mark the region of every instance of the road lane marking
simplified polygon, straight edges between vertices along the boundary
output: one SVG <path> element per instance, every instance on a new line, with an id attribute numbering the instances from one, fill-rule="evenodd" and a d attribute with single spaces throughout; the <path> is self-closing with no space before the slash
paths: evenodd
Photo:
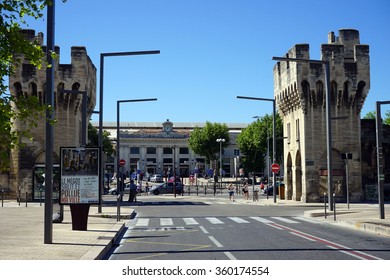
<path id="1" fill-rule="evenodd" d="M 299 222 L 292 220 L 282 217 L 271 217 L 271 218 L 287 223 L 299 223 Z"/>
<path id="2" fill-rule="evenodd" d="M 233 256 L 234 255 L 229 252 L 224 252 L 225 255 L 231 260 L 237 260 L 237 258 Z"/>
<path id="3" fill-rule="evenodd" d="M 368 254 L 361 251 L 355 250 L 351 248 L 342 245 L 316 236 L 306 233 L 278 224 L 275 223 L 274 226 L 283 229 L 296 236 L 298 236 L 305 239 L 311 239 L 328 247 L 338 251 L 345 254 L 352 256 L 359 259 L 366 260 L 382 260 L 382 259 L 373 255 Z"/>
<path id="4" fill-rule="evenodd" d="M 224 222 L 223 222 L 217 218 L 213 217 L 206 217 L 205 219 L 209 221 L 210 223 L 215 224 L 224 224 Z"/>
<path id="5" fill-rule="evenodd" d="M 245 223 L 249 223 L 249 222 L 241 218 L 237 217 L 228 217 L 229 219 L 235 222 L 240 224 Z"/>
<path id="6" fill-rule="evenodd" d="M 149 221 L 151 220 L 144 218 L 138 218 L 138 220 L 135 225 L 137 227 L 147 227 L 149 225 Z"/>
<path id="7" fill-rule="evenodd" d="M 268 224 L 273 223 L 273 222 L 264 218 L 258 217 L 250 217 L 250 218 L 260 222 L 263 223 Z"/>
<path id="8" fill-rule="evenodd" d="M 198 225 L 199 223 L 193 218 L 183 218 L 184 221 L 186 225 Z"/>
<path id="9" fill-rule="evenodd" d="M 163 226 L 173 226 L 173 219 L 171 218 L 161 218 L 160 221 L 160 225 Z"/>
<path id="10" fill-rule="evenodd" d="M 208 234 L 210 233 L 202 226 L 199 226 L 199 227 L 203 233 Z"/>
<path id="11" fill-rule="evenodd" d="M 216 240 L 213 236 L 208 236 L 211 241 L 218 247 L 220 248 L 224 246 Z"/>

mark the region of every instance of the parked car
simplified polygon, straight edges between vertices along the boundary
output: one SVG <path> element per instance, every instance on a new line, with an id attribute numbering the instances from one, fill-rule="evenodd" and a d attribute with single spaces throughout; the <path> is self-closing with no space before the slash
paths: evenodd
<path id="1" fill-rule="evenodd" d="M 109 194 L 114 195 L 118 195 L 119 193 L 119 192 L 116 187 L 115 188 L 111 188 L 108 192 Z M 126 184 L 128 185 L 125 185 L 124 189 L 124 193 L 127 194 L 131 193 L 130 192 L 130 184 Z"/>
<path id="2" fill-rule="evenodd" d="M 172 182 L 167 182 L 169 183 L 165 183 L 151 187 L 150 192 L 151 193 L 155 194 L 153 195 L 166 194 L 173 194 L 174 192 L 174 183 Z M 183 193 L 184 187 L 181 183 L 176 183 L 176 194 L 180 194 Z"/>
<path id="3" fill-rule="evenodd" d="M 158 174 L 155 174 L 151 176 L 150 179 L 151 182 L 163 182 L 163 178 L 162 175 Z"/>

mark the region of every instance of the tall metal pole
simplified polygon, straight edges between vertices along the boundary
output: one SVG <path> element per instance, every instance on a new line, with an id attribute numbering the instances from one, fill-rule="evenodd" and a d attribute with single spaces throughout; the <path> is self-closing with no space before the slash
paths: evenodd
<path id="1" fill-rule="evenodd" d="M 328 183 L 328 195 L 329 207 L 330 211 L 333 211 L 333 194 L 334 190 L 333 185 L 333 181 L 332 158 L 332 142 L 331 115 L 331 109 L 330 86 L 330 66 L 329 62 L 325 62 L 325 70 L 326 92 L 326 120 L 327 142 L 327 161 Z"/>
<path id="2" fill-rule="evenodd" d="M 380 219 L 384 219 L 385 217 L 384 204 L 384 188 L 383 184 L 384 178 L 383 157 L 382 136 L 382 131 L 381 108 L 381 102 L 377 101 L 376 104 L 376 129 L 377 151 L 377 167 L 378 193 L 379 209 Z"/>
<path id="3" fill-rule="evenodd" d="M 48 108 L 46 111 L 46 136 L 45 159 L 45 200 L 44 223 L 44 244 L 52 244 L 53 232 L 52 222 L 53 212 L 53 179 L 52 181 L 53 173 L 53 128 L 51 122 L 53 120 L 54 96 L 54 66 L 52 54 L 55 50 L 54 45 L 54 36 L 55 32 L 54 28 L 55 24 L 55 0 L 53 0 L 51 6 L 50 3 L 47 7 L 47 51 L 46 49 L 47 63 L 52 66 L 46 68 L 46 105 Z"/>
<path id="4" fill-rule="evenodd" d="M 276 163 L 276 103 L 274 99 L 273 102 L 273 163 Z M 276 182 L 276 174 L 277 173 L 273 172 L 273 199 L 275 204 L 276 202 L 276 187 L 277 189 Z"/>
<path id="5" fill-rule="evenodd" d="M 156 54 L 160 54 L 160 50 L 154 50 L 150 51 L 143 51 L 125 52 L 103 53 L 100 54 L 100 67 L 99 72 L 100 70 L 99 93 L 99 142 L 99 146 L 103 152 L 103 92 L 104 86 L 103 88 L 104 74 L 104 58 L 107 56 L 122 56 L 143 55 Z M 100 183 L 101 195 L 103 192 L 104 179 L 103 175 L 104 173 L 103 156 L 101 156 L 100 166 L 101 170 L 100 174 Z M 102 200 L 100 197 L 100 201 L 98 209 L 98 213 L 102 213 Z"/>
<path id="6" fill-rule="evenodd" d="M 99 72 L 100 70 L 99 87 L 99 129 L 98 144 L 101 150 L 100 164 L 100 168 L 99 185 L 101 195 L 103 193 L 104 179 L 103 152 L 103 92 L 104 86 L 103 88 L 104 74 L 104 56 L 101 52 L 100 57 L 100 67 Z M 102 213 L 102 197 L 100 197 L 99 200 L 100 201 L 98 207 L 98 213 Z"/>
<path id="7" fill-rule="evenodd" d="M 120 193 L 120 201 L 124 200 L 123 199 L 122 187 L 122 183 L 120 180 L 120 163 L 119 165 L 120 159 L 120 101 L 117 101 L 117 121 L 116 136 L 117 142 L 116 153 L 116 157 L 117 177 L 116 175 L 117 183 L 117 192 Z M 123 180 L 123 175 L 122 178 Z"/>
<path id="8" fill-rule="evenodd" d="M 140 102 L 151 101 L 155 101 L 158 99 L 156 98 L 150 98 L 148 99 L 143 99 L 123 100 L 118 100 L 117 103 L 117 129 L 116 127 L 117 135 L 116 134 L 117 141 L 116 154 L 117 160 L 116 158 L 117 170 L 117 191 L 120 191 L 121 197 L 121 201 L 123 198 L 123 190 L 122 186 L 123 182 L 123 175 L 122 173 L 121 180 L 121 185 L 119 185 L 119 175 L 120 167 L 119 163 L 120 159 L 120 103 Z"/>
<path id="9" fill-rule="evenodd" d="M 348 153 L 345 153 L 346 161 L 346 184 L 347 200 L 347 209 L 351 208 L 350 207 L 349 194 L 349 174 L 348 157 Z"/>

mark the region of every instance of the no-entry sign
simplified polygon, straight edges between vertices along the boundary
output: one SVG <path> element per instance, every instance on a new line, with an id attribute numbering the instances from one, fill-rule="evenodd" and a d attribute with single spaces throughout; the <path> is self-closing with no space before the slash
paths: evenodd
<path id="1" fill-rule="evenodd" d="M 126 163 L 127 162 L 123 159 L 120 159 L 119 164 L 120 166 L 124 166 Z"/>
<path id="2" fill-rule="evenodd" d="M 275 163 L 274 162 L 271 166 L 271 171 L 274 173 L 278 173 L 280 171 L 280 167 L 279 164 Z"/>

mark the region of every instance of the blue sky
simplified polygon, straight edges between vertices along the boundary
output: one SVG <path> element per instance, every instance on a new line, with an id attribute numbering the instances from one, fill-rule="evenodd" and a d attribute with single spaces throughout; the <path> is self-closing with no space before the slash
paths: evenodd
<path id="1" fill-rule="evenodd" d="M 194 122 L 251 123 L 254 115 L 272 114 L 272 103 L 239 99 L 235 96 L 273 98 L 273 68 L 276 62 L 270 59 L 274 56 L 283 56 L 294 44 L 305 43 L 310 44 L 310 58 L 320 60 L 320 45 L 327 43 L 328 33 L 333 30 L 338 36 L 338 29 L 350 28 L 359 30 L 361 44 L 368 44 L 370 48 L 371 78 L 371 89 L 362 111 L 362 117 L 369 111 L 374 111 L 376 100 L 389 100 L 390 96 L 388 87 L 390 54 L 390 5 L 388 0 L 354 1 L 333 0 L 323 1 L 301 0 L 290 1 L 234 0 L 117 0 L 110 1 L 98 0 L 69 0 L 65 3 L 57 0 L 55 14 L 55 44 L 61 47 L 60 64 L 70 64 L 70 46 L 85 46 L 97 70 L 97 96 L 99 92 L 99 66 L 100 53 L 152 50 L 160 50 L 161 54 L 155 55 L 105 58 L 104 71 L 104 121 L 116 121 L 116 100 L 158 98 L 155 102 L 127 103 L 121 105 L 121 121 L 152 122 L 162 122 L 168 119 L 174 122 Z M 30 23 L 29 27 L 44 33 L 46 43 L 46 11 L 44 20 Z M 92 120 L 97 121 L 99 115 L 93 115 Z"/>

